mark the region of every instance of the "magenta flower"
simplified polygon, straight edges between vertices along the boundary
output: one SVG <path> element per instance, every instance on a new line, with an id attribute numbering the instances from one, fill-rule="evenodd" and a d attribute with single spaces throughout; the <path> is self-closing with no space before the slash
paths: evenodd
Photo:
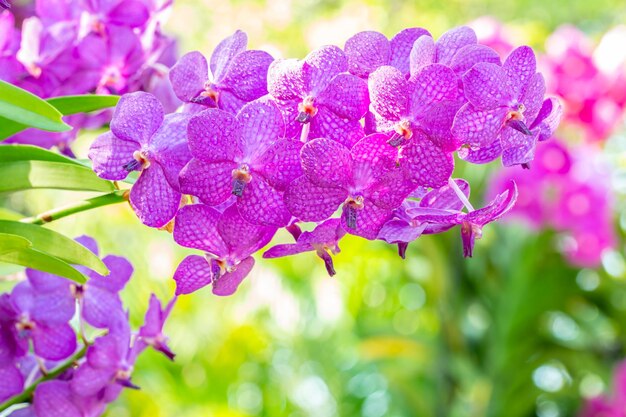
<path id="1" fill-rule="evenodd" d="M 247 35 L 241 31 L 236 31 L 233 35 L 221 41 L 211 55 L 210 62 L 199 52 L 192 52 L 183 56 L 170 71 L 170 78 L 177 97 L 184 102 L 199 104 L 207 107 L 218 108 L 235 114 L 247 103 L 267 94 L 267 71 L 273 59 L 267 52 L 256 50 L 246 50 L 247 44 Z"/>
<path id="2" fill-rule="evenodd" d="M 466 213 L 459 210 L 451 210 L 415 208 L 407 210 L 407 213 L 417 224 L 426 223 L 436 228 L 443 228 L 443 230 L 452 226 L 460 225 L 463 245 L 463 252 L 465 257 L 472 257 L 475 240 L 482 237 L 482 229 L 485 225 L 494 221 L 500 218 L 509 211 L 514 205 L 518 194 L 516 184 L 511 181 L 505 191 L 498 195 L 485 207 L 475 210 L 471 210 Z"/>
<path id="3" fill-rule="evenodd" d="M 130 191 L 130 203 L 142 222 L 150 227 L 162 227 L 172 219 L 178 210 L 181 198 L 179 189 L 178 176 L 182 168 L 191 158 L 186 141 L 186 132 L 189 116 L 182 114 L 171 114 L 164 117 L 161 103 L 149 93 L 135 92 L 122 97 L 114 113 L 111 123 L 111 131 L 100 135 L 92 144 L 88 155 L 93 163 L 93 168 L 97 175 L 107 180 L 124 180 L 131 171 L 141 171 L 140 176 Z"/>
<path id="4" fill-rule="evenodd" d="M 51 380 L 42 383 L 37 386 L 33 395 L 33 404 L 29 407 L 23 408 L 10 415 L 13 417 L 74 417 L 99 416 L 104 412 L 106 403 L 93 397 L 82 397 L 71 391 L 71 381 L 59 380 Z"/>
<path id="5" fill-rule="evenodd" d="M 503 165 L 527 164 L 533 159 L 537 141 L 549 137 L 557 126 L 560 119 L 561 109 L 557 101 L 553 99 L 544 100 L 545 84 L 542 74 L 536 73 L 536 60 L 532 49 L 528 47 L 520 47 L 513 51 L 502 66 L 489 63 L 477 63 L 463 77 L 465 94 L 469 102 L 460 109 L 454 120 L 452 131 L 455 137 L 470 147 L 471 153 L 462 156 L 469 160 L 482 163 L 498 157 L 501 151 Z"/>
<path id="6" fill-rule="evenodd" d="M 389 144 L 401 147 L 399 160 L 400 166 L 416 186 L 440 187 L 446 184 L 454 168 L 453 152 L 458 148 L 458 144 L 452 137 L 450 130 L 455 115 L 461 104 L 459 98 L 458 78 L 450 68 L 440 64 L 433 64 L 423 68 L 411 80 L 406 80 L 401 72 L 391 66 L 382 66 L 369 76 L 371 107 L 374 114 L 376 131 L 390 135 Z"/>
<path id="7" fill-rule="evenodd" d="M 609 395 L 598 396 L 587 400 L 583 407 L 579 412 L 578 417 L 623 417 L 626 404 L 626 363 L 622 362 L 615 367 L 613 378 L 613 392 Z"/>
<path id="8" fill-rule="evenodd" d="M 425 36 L 418 39 L 413 46 L 410 56 L 410 64 L 411 76 L 415 76 L 422 67 L 435 63 L 443 64 L 449 67 L 460 76 L 473 67 L 476 63 L 483 62 L 487 62 L 500 65 L 500 58 L 497 52 L 487 46 L 478 44 L 477 37 L 473 29 L 465 26 L 461 26 L 450 30 L 445 33 L 435 42 L 431 36 Z"/>
<path id="9" fill-rule="evenodd" d="M 233 294 L 255 264 L 251 255 L 267 244 L 276 232 L 276 228 L 250 224 L 241 217 L 235 205 L 230 206 L 222 213 L 208 206 L 197 204 L 183 207 L 177 216 L 174 228 L 174 240 L 180 245 L 205 251 L 205 256 L 191 255 L 185 258 L 178 267 L 174 275 L 176 283 L 176 295 L 192 293 L 210 284 L 214 294 L 224 296 Z"/>
<path id="10" fill-rule="evenodd" d="M 0 298 L 0 403 L 11 397 L 21 392 L 24 385 L 24 379 L 22 374 L 16 364 L 17 359 L 25 354 L 25 347 L 20 344 L 16 339 L 13 327 L 13 312 L 8 294 L 3 294 Z"/>
<path id="11" fill-rule="evenodd" d="M 8 0 L 0 0 L 0 7 L 6 9 L 10 9 L 11 7 L 11 5 Z"/>
<path id="12" fill-rule="evenodd" d="M 140 328 L 136 344 L 137 348 L 142 349 L 147 346 L 151 346 L 156 350 L 164 354 L 172 361 L 175 355 L 167 345 L 168 338 L 163 332 L 163 328 L 168 317 L 176 301 L 176 296 L 162 309 L 161 303 L 153 293 L 150 298 L 149 307 L 144 318 L 144 325 Z"/>
<path id="13" fill-rule="evenodd" d="M 21 38 L 20 33 L 15 27 L 15 19 L 12 13 L 8 11 L 0 11 L 0 79 L 8 82 L 15 83 L 24 71 L 24 69 L 20 62 L 16 59 L 16 54 L 20 47 Z"/>
<path id="14" fill-rule="evenodd" d="M 419 197 L 421 201 L 411 200 L 405 200 L 400 208 L 394 211 L 393 218 L 385 223 L 379 233 L 377 238 L 391 244 L 397 244 L 399 255 L 404 258 L 409 243 L 417 239 L 423 234 L 441 233 L 453 227 L 453 224 L 437 224 L 417 221 L 413 218 L 418 212 L 429 213 L 450 214 L 450 211 L 461 211 L 463 204 L 456 193 L 448 184 L 438 189 L 435 189 Z M 455 179 L 456 187 L 469 199 L 470 188 L 468 183 L 462 179 Z"/>
<path id="15" fill-rule="evenodd" d="M 282 139 L 284 134 L 284 124 L 279 110 L 272 100 L 259 100 L 245 105 L 236 117 L 225 111 L 216 109 L 209 109 L 194 116 L 189 123 L 188 133 L 191 152 L 194 157 L 181 172 L 180 181 L 182 192 L 196 196 L 205 204 L 215 206 L 225 202 L 233 195 L 237 197 L 236 207 L 243 218 L 253 223 L 280 227 L 286 225 L 291 218 L 283 201 L 283 192 L 291 181 L 302 174 L 299 159 L 299 153 L 302 143 L 295 140 Z"/>
<path id="16" fill-rule="evenodd" d="M 330 219 L 318 225 L 313 231 L 301 233 L 296 239 L 296 243 L 277 245 L 267 250 L 263 255 L 264 258 L 275 258 L 293 255 L 305 252 L 314 251 L 324 261 L 327 271 L 330 276 L 334 276 L 336 272 L 333 265 L 332 255 L 337 255 L 340 251 L 338 244 L 346 233 L 342 226 L 340 219 Z"/>
<path id="17" fill-rule="evenodd" d="M 302 166 L 304 175 L 291 183 L 285 194 L 285 203 L 293 216 L 304 221 L 322 221 L 328 219 L 341 205 L 342 209 L 342 226 L 347 232 L 371 239 L 375 239 L 381 227 L 391 215 L 393 210 L 399 206 L 415 187 L 405 176 L 403 171 L 396 168 L 397 150 L 387 143 L 387 136 L 380 134 L 373 134 L 356 143 L 351 150 L 339 143 L 328 139 L 315 139 L 304 145 L 301 152 Z"/>
<path id="18" fill-rule="evenodd" d="M 422 28 L 407 28 L 398 33 L 390 41 L 381 33 L 373 31 L 369 31 L 359 32 L 347 40 L 344 47 L 344 51 L 348 60 L 348 69 L 350 73 L 361 78 L 367 79 L 369 75 L 381 66 L 392 66 L 396 68 L 408 78 L 410 70 L 409 56 L 414 43 L 419 38 L 425 35 L 430 36 L 429 32 Z"/>
<path id="19" fill-rule="evenodd" d="M 286 137 L 290 138 L 301 137 L 305 142 L 309 137 L 318 138 L 322 137 L 335 140 L 350 147 L 364 135 L 359 120 L 367 113 L 368 99 L 366 82 L 348 72 L 348 59 L 342 50 L 335 46 L 324 46 L 310 53 L 301 61 L 293 59 L 276 61 L 270 66 L 268 74 L 268 91 L 277 101 L 286 121 Z"/>

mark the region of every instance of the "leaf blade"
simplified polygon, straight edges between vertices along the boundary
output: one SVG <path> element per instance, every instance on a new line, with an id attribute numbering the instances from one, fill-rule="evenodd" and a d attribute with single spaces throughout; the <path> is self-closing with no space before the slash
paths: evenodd
<path id="1" fill-rule="evenodd" d="M 2 262 L 19 265 L 67 278 L 80 284 L 84 284 L 87 279 L 81 272 L 64 261 L 31 248 L 14 251 L 0 255 L 0 262 Z"/>

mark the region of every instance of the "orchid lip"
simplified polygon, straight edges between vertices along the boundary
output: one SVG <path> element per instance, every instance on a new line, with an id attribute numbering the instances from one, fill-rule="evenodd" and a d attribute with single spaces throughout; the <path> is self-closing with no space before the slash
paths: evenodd
<path id="1" fill-rule="evenodd" d="M 508 126 L 523 134 L 528 136 L 532 136 L 533 133 L 523 121 L 516 119 L 510 119 L 507 123 Z"/>
<path id="2" fill-rule="evenodd" d="M 150 166 L 150 162 L 146 155 L 143 151 L 135 151 L 133 154 L 133 160 L 123 165 L 123 169 L 125 169 L 128 173 L 133 171 L 142 169 L 146 169 Z"/>
<path id="3" fill-rule="evenodd" d="M 238 197 L 242 197 L 242 196 L 247 184 L 251 181 L 252 177 L 248 165 L 244 164 L 241 167 L 232 171 L 233 182 L 232 183 L 232 194 Z"/>
<path id="4" fill-rule="evenodd" d="M 313 117 L 317 114 L 318 110 L 314 105 L 314 99 L 310 96 L 305 98 L 302 102 L 298 104 L 298 109 L 299 113 L 296 119 L 299 123 L 306 124 L 310 122 Z"/>
<path id="5" fill-rule="evenodd" d="M 403 120 L 394 127 L 394 132 L 390 139 L 386 142 L 391 146 L 398 147 L 402 145 L 414 135 L 411 129 L 411 123 L 407 120 Z"/>
<path id="6" fill-rule="evenodd" d="M 358 214 L 358 210 L 362 209 L 364 205 L 364 198 L 361 196 L 354 197 L 349 197 L 344 204 L 344 211 L 346 215 L 346 223 L 348 227 L 352 229 L 356 229 L 357 223 Z"/>

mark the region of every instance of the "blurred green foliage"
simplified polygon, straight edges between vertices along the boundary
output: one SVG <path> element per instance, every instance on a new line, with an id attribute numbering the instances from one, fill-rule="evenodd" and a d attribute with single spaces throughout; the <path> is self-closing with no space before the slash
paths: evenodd
<path id="1" fill-rule="evenodd" d="M 348 237 L 341 242 L 342 252 L 336 259 L 337 276 L 329 279 L 320 260 L 310 253 L 279 260 L 257 260 L 257 267 L 233 297 L 217 298 L 206 289 L 180 299 L 166 328 L 177 356 L 173 364 L 154 352 L 147 352 L 136 365 L 134 381 L 143 388 L 139 391 L 127 390 L 106 414 L 112 417 L 362 416 L 367 417 L 574 416 L 582 398 L 607 390 L 612 365 L 624 356 L 626 313 L 626 288 L 623 261 L 618 257 L 608 271 L 576 270 L 566 265 L 554 249 L 556 237 L 549 232 L 534 235 L 522 226 L 488 225 L 472 259 L 463 259 L 458 229 L 439 236 L 426 236 L 411 244 L 404 262 L 390 245 Z M 221 38 L 240 28 L 249 33 L 251 47 L 265 47 L 277 55 L 301 57 L 311 48 L 332 41 L 340 45 L 358 30 L 375 29 L 390 36 L 407 26 L 424 26 L 437 36 L 449 28 L 487 14 L 499 18 L 521 36 L 519 42 L 541 46 L 546 36 L 557 26 L 570 21 L 595 36 L 626 19 L 626 3 L 619 1 L 432 1 L 332 0 L 218 1 L 177 0 L 168 28 L 181 38 L 181 52 L 198 49 L 208 53 Z M 101 253 L 127 255 L 137 270 L 124 295 L 134 325 L 140 325 L 151 291 L 163 299 L 174 293 L 171 277 L 178 262 L 191 251 L 177 247 L 168 233 L 143 227 L 127 205 L 116 205 L 62 219 L 49 226 L 69 236 L 92 234 L 101 245 Z M 4 206 L 30 216 L 92 194 L 55 191 L 35 191 L 7 196 Z M 488 170 L 496 165 L 462 172 L 473 185 L 473 200 L 479 200 Z M 83 134 L 77 145 L 76 154 L 82 158 L 94 134 Z M 0 281 L 0 289 L 8 290 L 13 283 Z M 275 240 L 289 240 L 284 233 Z"/>

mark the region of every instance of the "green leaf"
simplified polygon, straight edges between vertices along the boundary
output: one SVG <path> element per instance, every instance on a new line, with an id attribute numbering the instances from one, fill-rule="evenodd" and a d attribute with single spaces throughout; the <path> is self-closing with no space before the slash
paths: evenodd
<path id="1" fill-rule="evenodd" d="M 27 91 L 6 82 L 0 80 L 0 116 L 10 121 L 18 123 L 26 126 L 54 132 L 61 132 L 71 130 L 72 127 L 63 122 L 61 113 L 53 106 L 44 100 Z M 6 120 L 1 120 L 0 125 L 6 124 Z"/>
<path id="2" fill-rule="evenodd" d="M 19 265 L 64 277 L 81 284 L 86 283 L 86 277 L 79 271 L 66 262 L 62 260 L 31 248 L 25 248 L 0 255 L 0 262 L 4 262 Z"/>
<path id="3" fill-rule="evenodd" d="M 14 211 L 3 207 L 0 207 L 0 219 L 5 220 L 19 220 L 25 217 L 23 214 Z"/>
<path id="4" fill-rule="evenodd" d="M 83 166 L 84 164 L 55 152 L 31 145 L 4 145 L 0 147 L 0 163 L 5 162 L 28 161 L 36 160 L 37 161 L 64 162 Z"/>
<path id="5" fill-rule="evenodd" d="M 111 182 L 99 178 L 90 168 L 74 164 L 62 162 L 33 161 L 0 162 L 0 193 L 39 188 L 108 192 L 112 192 L 115 188 Z"/>
<path id="6" fill-rule="evenodd" d="M 64 115 L 68 115 L 80 113 L 85 113 L 104 109 L 116 106 L 120 98 L 119 96 L 109 95 L 77 95 L 75 96 L 61 96 L 48 99 L 47 102 L 55 107 L 60 112 Z"/>
<path id="7" fill-rule="evenodd" d="M 18 235 L 26 239 L 32 244 L 32 248 L 44 253 L 58 258 L 69 263 L 83 265 L 103 275 L 107 275 L 109 271 L 100 258 L 88 249 L 77 242 L 55 231 L 36 225 L 10 221 L 0 220 L 0 233 Z"/>
<path id="8" fill-rule="evenodd" d="M 81 95 L 76 96 L 63 96 L 51 98 L 46 100 L 49 104 L 53 106 L 64 116 L 74 114 L 92 112 L 116 106 L 120 98 L 119 96 L 82 95 Z M 0 141 L 7 138 L 26 129 L 28 126 L 0 117 Z"/>
<path id="9" fill-rule="evenodd" d="M 31 242 L 27 239 L 23 237 L 14 234 L 4 233 L 0 233 L 0 255 L 22 249 L 25 249 L 31 246 Z"/>

